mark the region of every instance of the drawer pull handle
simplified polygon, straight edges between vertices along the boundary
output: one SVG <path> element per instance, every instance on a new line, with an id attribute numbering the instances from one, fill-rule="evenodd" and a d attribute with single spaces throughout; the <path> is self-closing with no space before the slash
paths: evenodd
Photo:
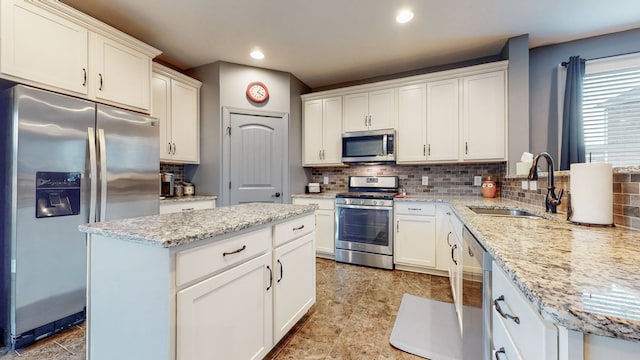
<path id="1" fill-rule="evenodd" d="M 269 285 L 266 290 L 270 290 L 273 284 L 273 272 L 269 265 L 268 267 L 267 265 L 267 270 L 269 270 Z"/>
<path id="2" fill-rule="evenodd" d="M 223 252 L 223 257 L 225 257 L 225 256 L 239 253 L 245 250 L 246 249 L 246 245 L 243 245 L 242 247 L 236 250 L 229 252 Z"/>
<path id="3" fill-rule="evenodd" d="M 506 356 L 506 352 L 504 348 L 505 347 L 501 347 L 500 349 L 495 352 L 495 358 L 496 360 L 500 360 L 500 354 L 505 354 Z"/>
<path id="4" fill-rule="evenodd" d="M 503 318 L 508 319 L 512 319 L 516 324 L 520 324 L 520 320 L 518 316 L 516 316 L 509 314 L 505 313 L 502 309 L 499 304 L 499 301 L 505 301 L 504 295 L 501 295 L 501 296 L 494 300 L 494 305 L 496 309 L 496 310 Z"/>
<path id="5" fill-rule="evenodd" d="M 195 209 L 192 207 L 188 208 L 183 208 L 182 211 L 192 211 Z"/>
<path id="6" fill-rule="evenodd" d="M 309 203 L 309 205 L 319 206 L 319 204 L 317 203 Z"/>
<path id="7" fill-rule="evenodd" d="M 421 208 L 408 208 L 409 211 L 420 211 L 423 209 Z"/>
<path id="8" fill-rule="evenodd" d="M 278 283 L 282 280 L 283 276 L 283 266 L 280 260 L 278 258 L 277 262 L 280 266 L 280 277 L 277 281 Z"/>
<path id="9" fill-rule="evenodd" d="M 305 224 L 301 225 L 299 227 L 295 227 L 291 230 L 295 231 L 303 229 L 305 226 L 303 225 Z"/>

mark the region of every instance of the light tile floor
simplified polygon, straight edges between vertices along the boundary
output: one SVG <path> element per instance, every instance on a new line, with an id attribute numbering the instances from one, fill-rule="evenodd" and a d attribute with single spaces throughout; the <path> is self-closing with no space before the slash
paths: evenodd
<path id="1" fill-rule="evenodd" d="M 403 294 L 408 293 L 419 296 L 452 303 L 452 296 L 448 278 L 395 270 L 391 271 L 338 263 L 331 260 L 317 259 L 317 302 L 304 317 L 280 342 L 265 358 L 271 360 L 346 359 L 388 360 L 393 359 L 420 359 L 422 358 L 394 349 L 389 343 L 389 339 Z M 27 359 L 34 360 L 80 360 L 85 358 L 84 324 L 15 352 L 0 351 L 1 360 Z"/>

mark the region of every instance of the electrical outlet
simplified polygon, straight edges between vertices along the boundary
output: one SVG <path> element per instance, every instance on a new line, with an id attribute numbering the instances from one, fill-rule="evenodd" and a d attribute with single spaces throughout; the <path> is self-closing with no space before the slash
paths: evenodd
<path id="1" fill-rule="evenodd" d="M 528 181 L 521 181 L 521 189 L 526 190 L 528 190 L 528 184 L 529 186 Z"/>
<path id="2" fill-rule="evenodd" d="M 328 176 L 324 176 L 323 180 L 323 184 L 326 185 L 330 184 L 329 183 L 329 178 Z"/>
<path id="3" fill-rule="evenodd" d="M 422 185 L 424 186 L 428 186 L 428 176 L 422 176 Z"/>
<path id="4" fill-rule="evenodd" d="M 480 176 L 474 176 L 474 178 L 473 185 L 476 186 L 481 186 L 482 184 L 482 177 Z"/>
<path id="5" fill-rule="evenodd" d="M 537 181 L 533 180 L 535 181 L 530 181 L 529 184 L 529 190 L 535 191 L 536 189 L 537 191 Z"/>

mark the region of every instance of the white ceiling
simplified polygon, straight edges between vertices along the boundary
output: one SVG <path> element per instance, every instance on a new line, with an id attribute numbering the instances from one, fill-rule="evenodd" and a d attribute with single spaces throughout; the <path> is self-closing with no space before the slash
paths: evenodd
<path id="1" fill-rule="evenodd" d="M 290 72 L 312 88 L 456 62 L 498 54 L 508 38 L 529 33 L 529 48 L 640 27 L 640 1 L 635 0 L 392 0 L 61 0 L 66 3 L 163 51 L 162 59 L 184 70 L 220 60 Z M 411 8 L 416 15 L 411 22 L 401 25 L 394 21 L 399 8 Z M 261 48 L 267 57 L 261 61 L 250 59 L 249 52 L 255 48 Z"/>

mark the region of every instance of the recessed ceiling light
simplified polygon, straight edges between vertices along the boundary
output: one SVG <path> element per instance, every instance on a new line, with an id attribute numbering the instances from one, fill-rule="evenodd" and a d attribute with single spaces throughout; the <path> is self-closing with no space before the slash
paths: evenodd
<path id="1" fill-rule="evenodd" d="M 255 50 L 250 53 L 250 56 L 255 59 L 263 59 L 265 57 L 264 53 L 259 50 Z"/>
<path id="2" fill-rule="evenodd" d="M 396 17 L 396 21 L 401 24 L 409 22 L 413 17 L 414 15 L 412 11 L 408 10 L 401 10 Z"/>

